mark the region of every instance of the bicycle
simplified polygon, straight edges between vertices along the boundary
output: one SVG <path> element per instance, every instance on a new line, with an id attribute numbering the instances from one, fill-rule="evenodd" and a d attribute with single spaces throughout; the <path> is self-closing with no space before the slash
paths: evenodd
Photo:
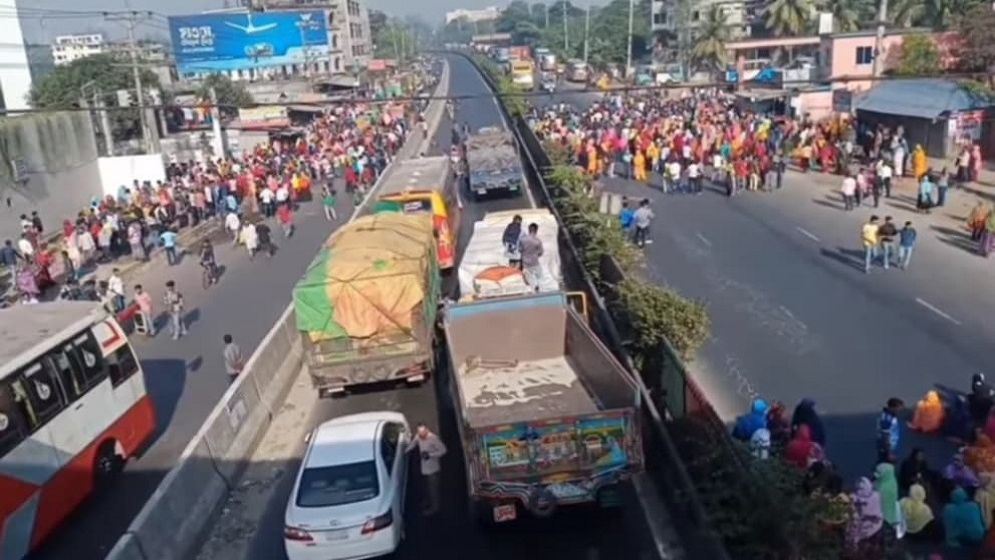
<path id="1" fill-rule="evenodd" d="M 218 272 L 216 263 L 212 262 L 204 263 L 206 262 L 201 262 L 202 272 L 202 286 L 206 291 L 212 284 L 216 284 L 218 281 Z"/>

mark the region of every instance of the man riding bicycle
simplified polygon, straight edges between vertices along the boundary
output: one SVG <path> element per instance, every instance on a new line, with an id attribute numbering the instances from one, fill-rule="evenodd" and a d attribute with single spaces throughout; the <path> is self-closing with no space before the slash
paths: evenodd
<path id="1" fill-rule="evenodd" d="M 208 275 L 209 281 L 212 284 L 217 282 L 216 261 L 212 244 L 208 239 L 204 239 L 199 250 L 200 264 L 205 270 L 205 274 Z"/>

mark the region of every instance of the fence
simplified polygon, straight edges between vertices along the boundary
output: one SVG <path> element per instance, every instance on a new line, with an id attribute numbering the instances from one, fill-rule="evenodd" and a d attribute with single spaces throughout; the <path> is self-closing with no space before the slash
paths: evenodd
<path id="1" fill-rule="evenodd" d="M 560 253 L 564 282 L 568 289 L 585 292 L 592 307 L 591 327 L 606 346 L 637 380 L 641 394 L 641 427 L 645 444 L 646 467 L 677 525 L 688 557 L 727 560 L 729 556 L 721 540 L 712 528 L 672 435 L 688 414 L 687 405 L 678 411 L 671 411 L 667 402 L 659 400 L 658 395 L 665 394 L 658 382 L 654 388 L 644 383 L 645 375 L 637 372 L 625 347 L 624 339 L 606 301 L 595 287 L 592 277 L 582 264 L 580 254 L 555 205 L 542 172 L 552 167 L 549 157 L 524 119 L 510 115 L 502 103 L 498 106 L 512 124 L 529 185 L 538 203 L 552 212 L 560 225 Z M 682 363 L 668 346 L 670 360 L 661 360 L 661 365 L 670 364 L 656 377 L 682 389 L 682 394 L 691 396 L 680 401 L 698 403 L 697 411 L 706 419 L 706 425 L 713 426 L 715 422 L 721 423 L 711 407 L 687 376 Z M 480 73 L 491 90 L 496 92 L 497 88 L 490 76 L 470 57 L 462 53 L 457 53 L 469 60 Z M 667 404 L 661 412 L 660 404 Z M 724 428 L 720 433 L 725 437 Z"/>

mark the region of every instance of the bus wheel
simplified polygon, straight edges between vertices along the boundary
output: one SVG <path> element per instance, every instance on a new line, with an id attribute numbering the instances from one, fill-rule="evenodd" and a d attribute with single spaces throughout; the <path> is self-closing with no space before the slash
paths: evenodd
<path id="1" fill-rule="evenodd" d="M 117 476 L 123 470 L 124 462 L 123 458 L 116 453 L 116 442 L 111 439 L 102 443 L 99 449 L 95 460 L 94 469 L 94 484 L 97 491 L 100 491 L 110 485 Z"/>

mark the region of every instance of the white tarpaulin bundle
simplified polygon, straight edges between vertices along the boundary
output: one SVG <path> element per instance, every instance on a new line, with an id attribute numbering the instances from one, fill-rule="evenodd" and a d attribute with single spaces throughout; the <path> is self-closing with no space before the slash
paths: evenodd
<path id="1" fill-rule="evenodd" d="M 486 281 L 479 278 L 482 273 L 491 269 L 509 265 L 509 256 L 502 242 L 502 237 L 505 229 L 515 215 L 522 215 L 522 233 L 527 232 L 528 225 L 534 223 L 539 227 L 538 234 L 543 244 L 544 253 L 540 260 L 542 271 L 540 292 L 561 290 L 562 277 L 558 245 L 558 226 L 554 216 L 547 209 L 521 209 L 489 213 L 480 221 L 476 222 L 458 269 L 461 299 L 493 295 L 510 295 L 529 291 L 520 276 L 506 277 L 496 281 Z"/>

